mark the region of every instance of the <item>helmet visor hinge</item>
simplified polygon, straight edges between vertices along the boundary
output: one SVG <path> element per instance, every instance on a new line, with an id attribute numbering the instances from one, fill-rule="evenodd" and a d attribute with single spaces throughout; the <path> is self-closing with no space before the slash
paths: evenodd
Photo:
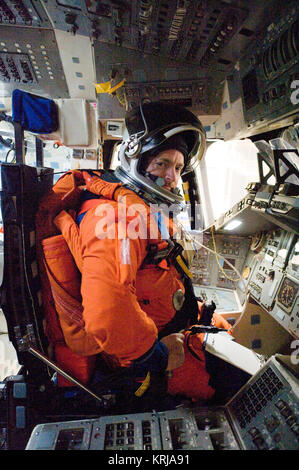
<path id="1" fill-rule="evenodd" d="M 125 151 L 126 155 L 131 158 L 136 157 L 140 152 L 141 148 L 141 144 L 140 139 L 139 141 L 136 134 L 131 136 L 130 137 L 127 143 L 127 147 Z"/>

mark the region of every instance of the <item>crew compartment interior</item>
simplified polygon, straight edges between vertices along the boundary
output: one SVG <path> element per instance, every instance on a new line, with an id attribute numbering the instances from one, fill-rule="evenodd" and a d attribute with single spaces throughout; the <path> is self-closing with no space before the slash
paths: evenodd
<path id="1" fill-rule="evenodd" d="M 121 1 L 57 1 L 2 0 L 0 6 L 0 126 L 1 194 L 0 261 L 1 265 L 0 362 L 0 448 L 8 450 L 217 450 L 298 449 L 298 433 L 299 227 L 298 19 L 299 9 L 297 2 L 225 1 L 133 1 L 129 6 Z M 194 171 L 184 176 L 180 184 L 187 208 L 178 216 L 197 254 L 190 269 L 196 296 L 225 317 L 233 327 L 233 340 L 219 334 L 207 336 L 207 350 L 222 360 L 250 374 L 249 379 L 227 403 L 183 403 L 176 408 L 132 410 L 124 395 L 119 399 L 108 386 L 99 393 L 70 375 L 51 356 L 43 325 L 43 309 L 36 253 L 35 216 L 41 198 L 65 171 L 72 169 L 115 169 L 118 165 L 118 145 L 124 136 L 124 112 L 141 103 L 156 100 L 181 104 L 192 110 L 204 124 L 208 149 Z M 16 91 L 50 102 L 55 113 L 50 116 L 51 129 L 33 129 L 28 121 L 16 119 L 16 109 L 13 97 Z M 57 375 L 71 382 L 71 387 L 57 387 Z M 43 116 L 48 125 L 49 113 Z"/>

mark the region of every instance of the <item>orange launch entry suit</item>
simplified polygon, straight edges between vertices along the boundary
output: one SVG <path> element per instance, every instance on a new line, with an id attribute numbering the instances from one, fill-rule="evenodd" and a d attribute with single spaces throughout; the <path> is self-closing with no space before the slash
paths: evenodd
<path id="1" fill-rule="evenodd" d="M 100 178 L 84 178 L 83 171 L 73 170 L 62 176 L 40 204 L 37 220 L 37 234 L 43 297 L 46 314 L 45 330 L 59 365 L 84 383 L 88 383 L 93 370 L 96 355 L 100 354 L 122 367 L 126 367 L 149 351 L 157 339 L 159 333 L 176 313 L 173 300 L 177 291 L 185 291 L 182 276 L 173 264 L 164 260 L 157 264 L 148 264 L 144 262 L 148 254 L 149 245 L 163 249 L 168 242 L 163 241 L 154 216 L 148 204 L 135 193 L 118 183 L 104 181 Z M 202 333 L 190 337 L 189 348 L 185 348 L 185 363 L 172 371 L 172 377 L 168 379 L 168 393 L 173 394 L 182 394 L 195 400 L 212 398 L 214 390 L 209 384 L 209 375 L 205 367 L 205 356 L 202 350 Z M 80 196 L 84 188 L 101 198 L 88 200 L 80 207 Z M 214 312 L 213 322 L 217 327 L 230 328 L 229 324 L 219 315 Z M 86 212 L 79 227 L 74 218 L 74 209 L 77 213 Z M 171 219 L 166 221 L 170 236 L 176 231 Z M 193 348 L 197 357 L 188 349 Z"/>

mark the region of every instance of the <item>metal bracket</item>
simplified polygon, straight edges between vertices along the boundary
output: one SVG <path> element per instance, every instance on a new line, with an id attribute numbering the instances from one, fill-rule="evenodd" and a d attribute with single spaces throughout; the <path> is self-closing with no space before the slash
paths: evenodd
<path id="1" fill-rule="evenodd" d="M 22 335 L 20 326 L 19 325 L 14 327 L 14 331 L 16 342 L 17 348 L 19 352 L 22 352 L 26 351 L 32 346 L 36 347 L 36 338 L 35 336 L 33 324 L 27 324 L 26 327 L 26 331 L 25 335 Z"/>

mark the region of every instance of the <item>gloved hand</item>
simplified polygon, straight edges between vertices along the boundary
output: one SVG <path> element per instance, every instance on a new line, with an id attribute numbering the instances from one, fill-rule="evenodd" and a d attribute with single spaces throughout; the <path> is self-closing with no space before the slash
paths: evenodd
<path id="1" fill-rule="evenodd" d="M 184 345 L 185 335 L 180 332 L 178 333 L 174 333 L 162 338 L 160 341 L 164 343 L 168 349 L 168 364 L 166 370 L 170 371 L 179 367 L 183 364 L 185 359 L 184 349 Z"/>
<path id="2" fill-rule="evenodd" d="M 109 199 L 113 199 L 113 196 L 116 189 L 121 186 L 121 182 L 108 182 L 101 178 L 99 174 L 92 176 L 87 171 L 83 171 L 82 174 L 85 184 L 82 186 L 80 186 L 80 189 L 85 189 L 97 195 L 100 195 Z"/>
<path id="3" fill-rule="evenodd" d="M 80 189 L 86 189 L 90 190 L 90 188 L 93 182 L 97 180 L 97 177 L 93 176 L 92 176 L 86 171 L 82 171 L 82 175 L 84 179 L 85 183 L 84 185 L 80 186 Z"/>

